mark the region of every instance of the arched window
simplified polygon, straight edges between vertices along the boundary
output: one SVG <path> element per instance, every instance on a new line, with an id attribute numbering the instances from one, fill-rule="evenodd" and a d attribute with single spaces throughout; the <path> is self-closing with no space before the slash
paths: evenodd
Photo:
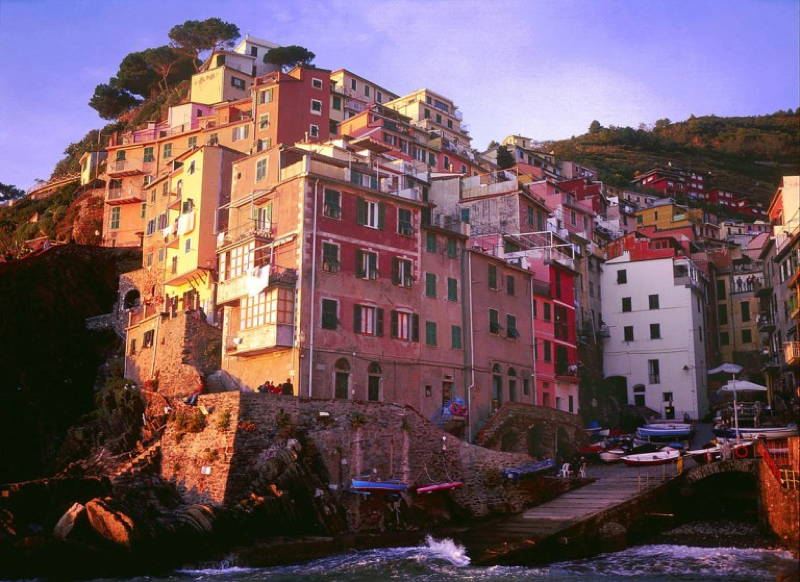
<path id="1" fill-rule="evenodd" d="M 498 409 L 502 403 L 502 390 L 503 384 L 501 367 L 497 364 L 492 365 L 492 405 L 493 409 Z"/>
<path id="2" fill-rule="evenodd" d="M 335 365 L 335 398 L 343 399 L 347 399 L 349 396 L 350 365 L 346 358 L 340 358 Z"/>
<path id="3" fill-rule="evenodd" d="M 139 306 L 140 302 L 140 294 L 138 290 L 132 289 L 127 292 L 124 297 L 123 302 L 123 309 L 131 309 Z"/>
<path id="4" fill-rule="evenodd" d="M 509 401 L 517 401 L 517 371 L 512 367 L 508 369 L 508 373 L 509 379 L 508 378 L 509 396 Z"/>
<path id="5" fill-rule="evenodd" d="M 378 401 L 380 400 L 382 368 L 377 362 L 371 362 L 368 368 L 368 400 L 373 401 Z"/>

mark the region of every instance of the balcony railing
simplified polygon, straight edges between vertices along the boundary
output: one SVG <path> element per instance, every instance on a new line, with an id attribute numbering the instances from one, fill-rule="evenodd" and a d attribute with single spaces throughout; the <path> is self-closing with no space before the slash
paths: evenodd
<path id="1" fill-rule="evenodd" d="M 730 290 L 731 294 L 747 293 L 751 293 L 759 290 L 763 284 L 763 278 L 751 276 L 746 278 L 742 277 L 737 278 L 731 282 L 731 288 Z"/>
<path id="2" fill-rule="evenodd" d="M 759 332 L 763 332 L 768 333 L 774 331 L 775 327 L 774 323 L 771 318 L 769 314 L 763 313 L 758 316 L 757 321 L 757 327 Z"/>
<path id="3" fill-rule="evenodd" d="M 800 364 L 800 341 L 790 341 L 784 343 L 784 350 L 785 360 L 788 365 L 792 366 Z"/>
<path id="4" fill-rule="evenodd" d="M 249 281 L 250 277 L 245 273 L 238 276 L 224 280 L 219 282 L 217 292 L 217 304 L 223 304 L 237 300 L 249 294 Z M 297 273 L 295 269 L 288 269 L 276 266 L 271 266 L 267 287 L 279 285 L 294 287 L 297 280 Z"/>
<path id="5" fill-rule="evenodd" d="M 151 303 L 147 303 L 130 309 L 128 309 L 128 327 L 134 326 L 151 317 L 160 312 L 160 309 L 155 305 Z"/>
<path id="6" fill-rule="evenodd" d="M 578 373 L 578 368 L 577 364 L 557 361 L 555 365 L 555 372 L 556 376 L 565 379 L 572 381 L 577 381 Z"/>
<path id="7" fill-rule="evenodd" d="M 272 323 L 248 329 L 239 330 L 226 347 L 226 351 L 229 355 L 248 356 L 293 347 L 294 343 L 294 324 L 278 324 Z"/>
<path id="8" fill-rule="evenodd" d="M 145 162 L 141 159 L 126 159 L 124 160 L 112 160 L 107 163 L 107 173 L 110 177 L 121 176 L 127 176 L 140 174 L 144 172 Z"/>
<path id="9" fill-rule="evenodd" d="M 106 201 L 112 204 L 119 204 L 139 202 L 144 201 L 144 195 L 140 190 L 128 187 L 126 188 L 118 187 L 120 188 L 110 188 L 107 192 Z"/>
<path id="10" fill-rule="evenodd" d="M 219 233 L 217 236 L 217 248 L 218 250 L 246 240 L 252 237 L 267 240 L 274 238 L 276 223 L 263 221 L 249 220 L 243 224 Z"/>

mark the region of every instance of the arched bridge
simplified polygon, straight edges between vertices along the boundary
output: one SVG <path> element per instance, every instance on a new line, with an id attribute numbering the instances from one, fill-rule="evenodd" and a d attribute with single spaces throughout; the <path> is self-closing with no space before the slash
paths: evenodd
<path id="1" fill-rule="evenodd" d="M 683 477 L 685 485 L 690 485 L 707 478 L 722 473 L 729 473 L 733 472 L 750 474 L 754 476 L 758 475 L 758 459 L 728 459 L 697 466 L 685 472 Z"/>

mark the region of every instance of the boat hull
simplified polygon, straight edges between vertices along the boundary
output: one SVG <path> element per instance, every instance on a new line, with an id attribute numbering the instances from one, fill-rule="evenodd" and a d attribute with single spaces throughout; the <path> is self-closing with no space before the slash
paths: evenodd
<path id="1" fill-rule="evenodd" d="M 416 488 L 416 492 L 421 494 L 434 492 L 436 491 L 449 490 L 461 487 L 464 484 L 461 482 L 449 482 L 445 483 L 440 483 L 419 487 Z"/>
<path id="2" fill-rule="evenodd" d="M 679 451 L 665 451 L 665 452 L 638 454 L 640 455 L 630 455 L 622 457 L 622 461 L 629 466 L 645 466 L 666 464 L 674 462 L 680 457 Z"/>
<path id="3" fill-rule="evenodd" d="M 389 493 L 396 492 L 401 492 L 406 490 L 408 486 L 405 484 L 400 483 L 368 481 L 352 479 L 351 490 L 358 492 L 367 492 L 374 493 L 385 492 Z"/>

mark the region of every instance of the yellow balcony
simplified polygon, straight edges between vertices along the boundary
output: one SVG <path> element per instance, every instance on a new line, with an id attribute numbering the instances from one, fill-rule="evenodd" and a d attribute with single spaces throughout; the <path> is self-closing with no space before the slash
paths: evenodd
<path id="1" fill-rule="evenodd" d="M 114 160 L 108 162 L 106 172 L 109 177 L 115 178 L 138 175 L 143 174 L 145 169 L 145 162 L 141 159 L 130 159 L 128 160 Z"/>
<path id="2" fill-rule="evenodd" d="M 790 342 L 785 342 L 784 346 L 785 354 L 784 354 L 786 363 L 791 366 L 800 364 L 800 341 L 788 341 Z"/>
<path id="3" fill-rule="evenodd" d="M 109 205 L 118 205 L 130 203 L 140 203 L 144 201 L 144 196 L 141 190 L 128 187 L 125 188 L 119 187 L 117 188 L 109 188 L 107 192 L 106 201 Z"/>
<path id="4" fill-rule="evenodd" d="M 247 357 L 293 347 L 294 341 L 294 324 L 266 324 L 261 326 L 249 329 L 239 330 L 236 336 L 229 339 L 226 351 L 230 355 Z"/>

